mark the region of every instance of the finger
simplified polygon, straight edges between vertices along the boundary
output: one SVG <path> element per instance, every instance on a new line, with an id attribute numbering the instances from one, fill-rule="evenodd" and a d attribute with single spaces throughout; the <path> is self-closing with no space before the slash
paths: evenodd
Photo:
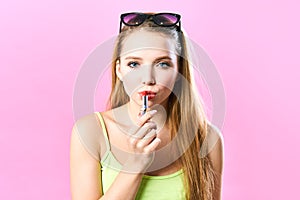
<path id="1" fill-rule="evenodd" d="M 157 114 L 157 110 L 152 110 L 145 113 L 145 114 L 139 117 L 138 116 L 137 125 L 140 126 L 141 126 L 146 122 L 153 117 L 156 112 Z"/>
<path id="2" fill-rule="evenodd" d="M 146 153 L 150 153 L 154 151 L 155 151 L 155 150 L 161 142 L 162 141 L 158 138 L 155 138 L 151 143 L 144 148 L 144 152 Z"/>
<path id="3" fill-rule="evenodd" d="M 148 130 L 146 129 L 157 129 L 157 126 L 155 122 L 151 121 L 148 121 L 141 126 L 142 127 L 132 126 L 130 127 L 127 132 L 128 135 L 140 138 L 144 137 L 145 134 L 142 134 Z"/>
<path id="4" fill-rule="evenodd" d="M 131 147 L 135 148 L 139 140 L 139 139 L 132 137 L 130 138 L 129 139 L 129 143 Z"/>
<path id="5" fill-rule="evenodd" d="M 145 137 L 139 140 L 136 145 L 138 149 L 139 148 L 144 148 L 146 146 L 157 136 L 156 131 L 157 130 L 151 130 L 150 132 L 145 135 Z"/>
<path id="6" fill-rule="evenodd" d="M 148 131 L 154 130 L 152 129 L 156 130 L 157 128 L 157 127 L 156 123 L 152 122 L 147 122 L 132 136 L 140 139 L 144 137 L 145 137 L 146 134 L 150 132 Z"/>

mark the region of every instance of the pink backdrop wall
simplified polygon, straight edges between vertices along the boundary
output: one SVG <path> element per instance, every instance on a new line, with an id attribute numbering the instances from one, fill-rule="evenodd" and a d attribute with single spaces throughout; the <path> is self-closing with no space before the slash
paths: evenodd
<path id="1" fill-rule="evenodd" d="M 0 199 L 70 199 L 69 172 L 69 141 L 73 123 L 72 98 L 74 82 L 81 65 L 92 49 L 118 32 L 119 13 L 127 11 L 173 11 L 182 14 L 182 23 L 191 38 L 204 47 L 206 51 L 214 62 L 222 78 L 226 94 L 226 117 L 222 131 L 225 143 L 225 171 L 223 183 L 223 200 L 282 199 L 299 199 L 300 159 L 299 143 L 300 139 L 298 127 L 300 110 L 299 106 L 300 98 L 299 90 L 300 68 L 299 51 L 300 41 L 299 14 L 298 9 L 300 5 L 296 0 L 277 1 L 265 0 L 240 1 L 236 0 L 222 1 L 168 1 L 164 0 L 140 1 L 135 0 L 115 1 L 72 1 L 68 0 L 54 1 L 13 1 L 0 3 L 0 90 L 1 98 L 0 111 L 1 115 L 0 134 Z"/>

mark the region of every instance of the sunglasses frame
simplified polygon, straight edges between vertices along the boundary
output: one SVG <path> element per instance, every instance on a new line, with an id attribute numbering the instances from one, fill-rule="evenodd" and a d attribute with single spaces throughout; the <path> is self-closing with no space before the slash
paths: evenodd
<path id="1" fill-rule="evenodd" d="M 181 15 L 174 13 L 162 12 L 164 13 L 158 13 L 150 14 L 138 12 L 132 12 L 128 13 L 125 13 L 121 14 L 120 18 L 120 22 L 119 33 L 121 33 L 122 27 L 122 23 L 126 25 L 127 26 L 138 26 L 144 23 L 146 19 L 152 17 L 152 21 L 159 26 L 165 27 L 169 27 L 176 26 L 178 32 L 182 31 L 181 30 Z M 172 15 L 176 17 L 177 19 L 176 23 L 169 25 L 162 25 L 157 21 L 155 17 L 159 15 L 163 15 L 165 14 Z M 124 18 L 125 17 L 130 14 L 136 14 L 142 17 L 143 17 L 141 23 L 137 24 L 131 24 L 125 23 Z M 179 23 L 179 24 L 177 27 L 176 24 Z"/>

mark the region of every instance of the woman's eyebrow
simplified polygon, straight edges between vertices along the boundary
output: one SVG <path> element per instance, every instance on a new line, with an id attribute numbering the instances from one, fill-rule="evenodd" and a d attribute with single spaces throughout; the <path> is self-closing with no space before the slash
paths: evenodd
<path id="1" fill-rule="evenodd" d="M 171 60 L 172 60 L 172 58 L 168 56 L 161 56 L 163 57 L 156 58 L 155 61 L 164 60 L 164 59 Z"/>
<path id="2" fill-rule="evenodd" d="M 139 57 L 129 56 L 125 58 L 125 60 L 132 59 L 141 60 L 143 59 Z"/>
<path id="3" fill-rule="evenodd" d="M 129 56 L 124 59 L 126 60 L 132 59 L 137 60 L 143 60 L 143 58 L 139 57 L 131 56 Z M 157 61 L 165 59 L 172 60 L 172 58 L 168 56 L 161 56 L 163 57 L 159 57 L 154 60 Z"/>

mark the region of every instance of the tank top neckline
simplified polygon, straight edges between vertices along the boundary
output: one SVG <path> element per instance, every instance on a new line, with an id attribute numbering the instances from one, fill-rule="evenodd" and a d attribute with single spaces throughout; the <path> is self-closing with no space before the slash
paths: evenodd
<path id="1" fill-rule="evenodd" d="M 109 142 L 108 135 L 106 127 L 106 125 L 102 116 L 101 112 L 95 112 L 97 115 L 100 121 L 104 135 L 105 141 L 107 147 L 107 151 L 104 153 L 103 158 L 102 160 L 102 157 L 100 163 L 105 162 L 106 158 L 107 159 L 110 155 L 112 159 L 116 161 L 115 162 L 119 163 L 120 166 L 122 166 L 119 162 L 115 157 L 111 151 L 110 143 Z M 170 174 L 164 175 L 157 175 L 159 176 L 151 175 L 143 175 L 143 179 L 166 179 L 178 176 L 184 173 L 182 168 Z M 110 167 L 105 167 L 108 168 Z M 114 170 L 116 169 L 111 169 Z"/>

